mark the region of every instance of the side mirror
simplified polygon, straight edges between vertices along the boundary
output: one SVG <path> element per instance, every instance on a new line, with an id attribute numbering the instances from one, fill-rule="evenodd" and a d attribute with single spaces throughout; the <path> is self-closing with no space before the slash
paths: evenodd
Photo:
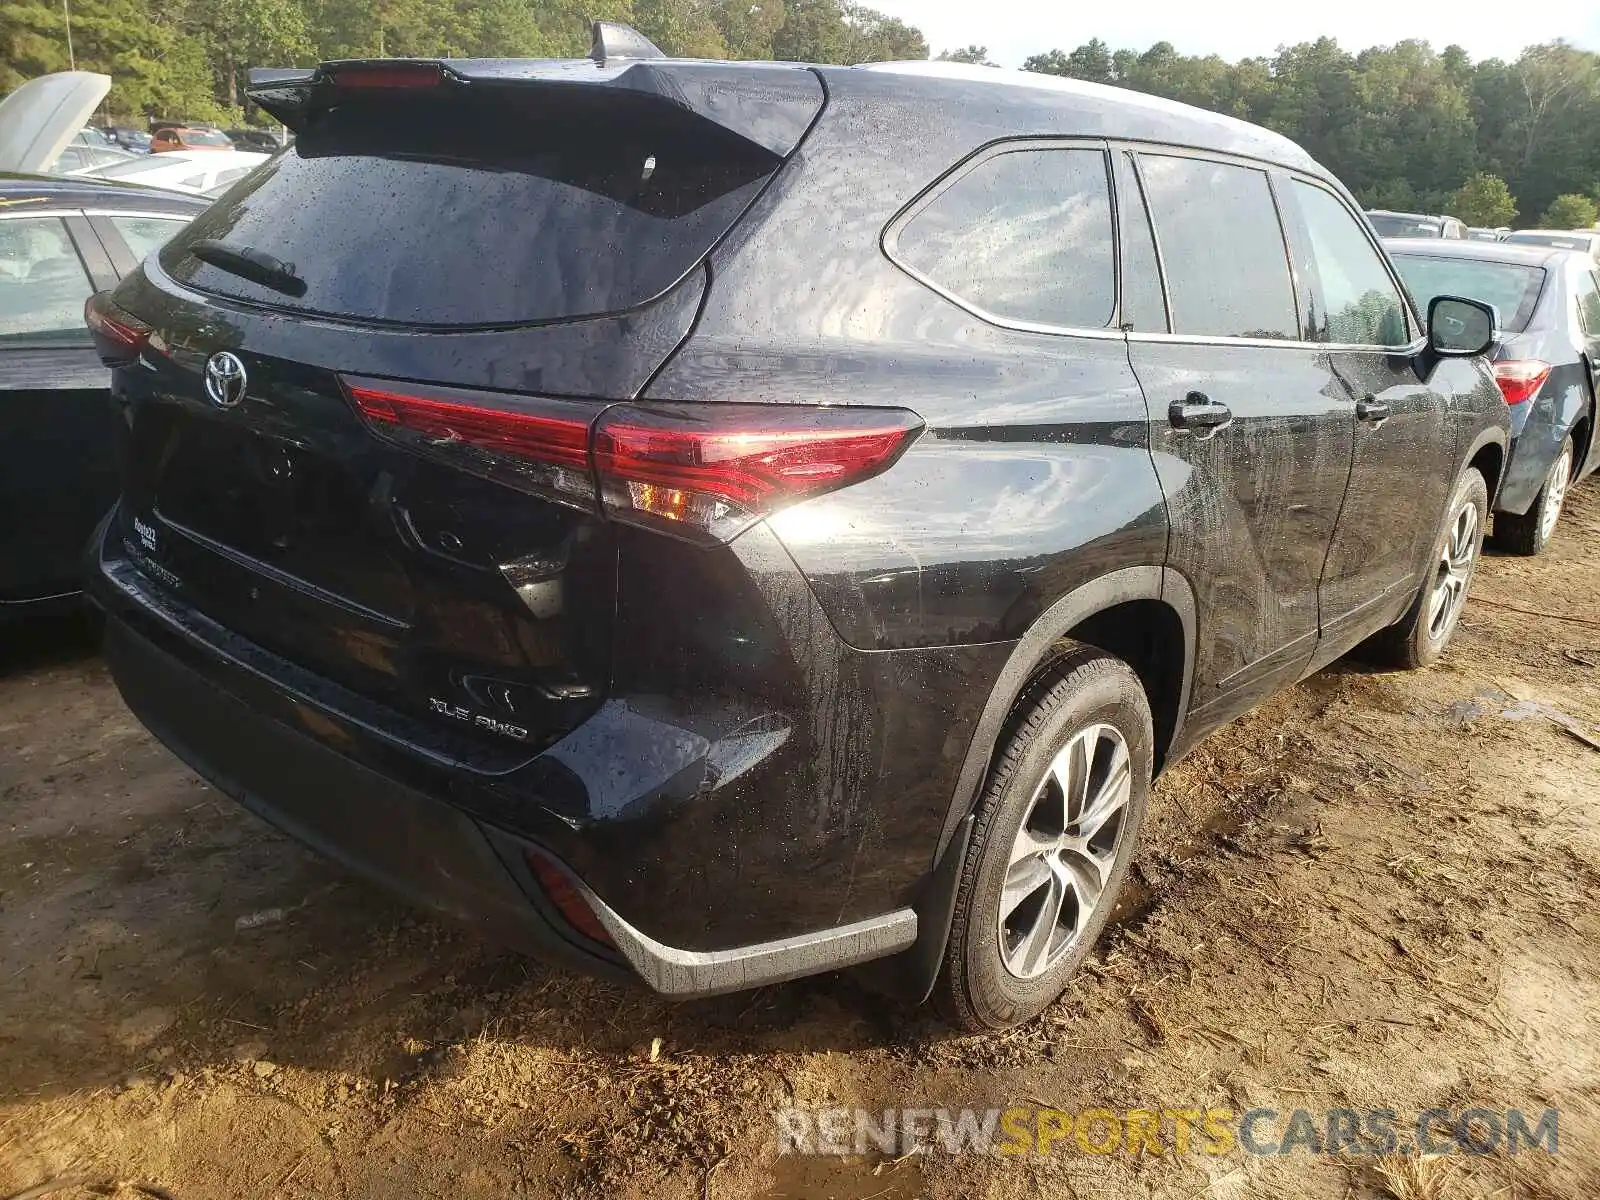
<path id="1" fill-rule="evenodd" d="M 1428 333 L 1430 349 L 1439 357 L 1468 357 L 1485 353 L 1492 345 L 1498 322 L 1496 310 L 1490 305 L 1461 297 L 1437 296 L 1430 303 L 1428 313 Z"/>

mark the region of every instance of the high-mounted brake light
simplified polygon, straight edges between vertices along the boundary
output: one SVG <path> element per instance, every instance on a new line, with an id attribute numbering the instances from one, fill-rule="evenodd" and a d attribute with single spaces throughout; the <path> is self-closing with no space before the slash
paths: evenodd
<path id="1" fill-rule="evenodd" d="M 386 89 L 407 89 L 436 87 L 444 82 L 443 69 L 436 63 L 381 63 L 344 66 L 333 68 L 329 71 L 330 80 L 336 88 L 349 90 Z"/>
<path id="2" fill-rule="evenodd" d="M 823 408 L 776 405 L 700 404 L 696 405 L 620 405 L 606 410 L 595 428 L 593 451 L 604 506 L 608 514 L 695 540 L 727 541 L 761 518 L 795 501 L 863 481 L 889 468 L 922 428 L 921 419 L 905 409 Z"/>
<path id="3" fill-rule="evenodd" d="M 1536 396 L 1551 372 L 1551 364 L 1540 360 L 1507 360 L 1493 363 L 1493 373 L 1508 406 L 1514 407 L 1528 402 Z"/>
<path id="4" fill-rule="evenodd" d="M 356 408 L 380 436 L 457 467 L 503 483 L 592 508 L 598 478 L 603 509 L 609 516 L 699 542 L 726 542 L 762 518 L 798 500 L 859 483 L 889 468 L 923 427 L 920 417 L 905 409 L 733 404 L 612 404 L 505 395 L 347 377 L 344 382 Z"/>
<path id="5" fill-rule="evenodd" d="M 151 328 L 113 304 L 105 291 L 90 297 L 85 303 L 84 319 L 94 339 L 98 355 L 105 366 L 125 365 L 136 361 L 148 343 L 152 333 Z"/>

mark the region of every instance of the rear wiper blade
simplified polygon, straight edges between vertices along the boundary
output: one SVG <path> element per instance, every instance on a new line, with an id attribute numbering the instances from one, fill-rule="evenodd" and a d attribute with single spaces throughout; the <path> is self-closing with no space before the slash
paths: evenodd
<path id="1" fill-rule="evenodd" d="M 292 297 L 303 297 L 307 289 L 306 281 L 296 274 L 295 266 L 247 246 L 234 246 L 217 239 L 198 239 L 187 248 L 193 256 L 215 267 Z"/>

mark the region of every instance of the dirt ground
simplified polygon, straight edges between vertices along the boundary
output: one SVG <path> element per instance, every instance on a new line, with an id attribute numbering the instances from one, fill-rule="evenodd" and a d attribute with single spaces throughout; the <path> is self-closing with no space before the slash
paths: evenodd
<path id="1" fill-rule="evenodd" d="M 902 1200 L 912 1197 L 1521 1198 L 1600 1197 L 1600 818 L 1596 782 L 1600 759 L 1600 486 L 1574 493 L 1550 552 L 1539 560 L 1486 559 L 1455 647 L 1442 665 L 1417 675 L 1373 674 L 1341 663 L 1215 736 L 1158 785 L 1125 916 L 1068 993 L 1041 1021 L 1002 1037 L 955 1037 L 925 1013 L 893 1006 L 847 974 L 685 1005 L 555 972 L 408 912 L 235 808 L 174 761 L 123 709 L 81 625 L 30 629 L 0 648 L 0 1194 L 198 1198 L 451 1196 L 790 1197 Z M 1092 1155 L 779 1158 L 772 1112 L 784 1105 L 1228 1108 L 1560 1108 L 1560 1152 L 1386 1161 L 1347 1155 Z"/>

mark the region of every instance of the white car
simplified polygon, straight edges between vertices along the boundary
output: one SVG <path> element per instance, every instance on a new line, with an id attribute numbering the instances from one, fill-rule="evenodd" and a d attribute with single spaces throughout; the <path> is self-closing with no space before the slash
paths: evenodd
<path id="1" fill-rule="evenodd" d="M 267 154 L 255 152 L 217 150 L 213 151 L 174 151 L 138 157 L 132 161 L 119 163 L 88 172 L 95 176 L 197 194 L 207 193 L 230 184 L 247 174 L 269 158 Z"/>

